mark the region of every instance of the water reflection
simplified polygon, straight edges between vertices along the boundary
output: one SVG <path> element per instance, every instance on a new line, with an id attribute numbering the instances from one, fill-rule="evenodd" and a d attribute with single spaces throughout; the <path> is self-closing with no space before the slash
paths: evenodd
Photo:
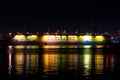
<path id="1" fill-rule="evenodd" d="M 83 56 L 83 60 L 84 70 L 82 71 L 84 71 L 83 75 L 90 75 L 90 73 L 92 65 L 92 54 L 90 49 L 88 48 L 87 50 L 86 47 L 83 51 L 83 55 L 81 56 Z"/>
<path id="2" fill-rule="evenodd" d="M 95 73 L 98 74 L 102 74 L 103 72 L 103 55 L 102 54 L 98 54 L 98 52 L 95 56 Z"/>
<path id="3" fill-rule="evenodd" d="M 120 64 L 120 56 L 115 54 L 120 52 L 110 51 L 112 50 L 107 50 L 100 48 L 99 47 L 94 49 L 89 46 L 82 46 L 85 48 L 80 48 L 75 50 L 67 49 L 62 50 L 60 49 L 50 50 L 51 48 L 49 50 L 39 49 L 40 48 L 34 46 L 34 51 L 33 48 L 29 46 L 29 47 L 30 48 L 26 47 L 28 49 L 24 51 L 23 48 L 25 46 L 18 48 L 18 47 L 16 48 L 20 50 L 15 50 L 16 47 L 9 46 L 8 49 L 8 55 L 5 56 L 1 54 L 1 55 L 0 59 L 6 59 L 7 60 L 8 58 L 8 65 L 4 65 L 8 67 L 8 74 L 15 75 L 15 74 L 20 75 L 29 75 L 27 74 L 34 75 L 39 75 L 44 78 L 49 77 L 57 76 L 62 75 L 63 78 L 69 75 L 69 77 L 77 77 L 75 78 L 77 79 L 81 79 L 81 77 L 84 77 L 94 75 L 105 75 L 110 76 L 107 74 L 116 74 L 119 73 L 120 69 L 119 70 Z M 0 64 L 5 63 L 5 60 L 4 62 L 0 62 Z M 0 68 L 3 69 L 3 67 Z M 117 75 L 113 75 L 115 76 Z M 71 75 L 72 73 L 72 76 Z"/>
<path id="4" fill-rule="evenodd" d="M 46 49 L 56 48 L 54 49 L 61 48 L 102 48 L 106 46 L 102 45 L 94 45 L 96 46 L 88 45 L 44 45 L 39 47 Z M 18 46 L 17 48 L 19 48 Z"/>
<path id="5" fill-rule="evenodd" d="M 9 72 L 7 73 L 11 74 L 12 62 L 12 56 L 13 50 L 13 46 L 8 46 L 8 70 Z"/>
<path id="6" fill-rule="evenodd" d="M 28 51 L 24 52 L 23 50 L 18 50 L 20 51 L 17 51 L 14 53 L 12 57 L 13 59 L 12 58 L 13 62 L 12 60 L 13 65 L 12 65 L 14 70 L 14 74 L 33 74 L 37 72 L 38 70 L 38 53 L 37 53 L 34 51 L 30 52 L 32 51 Z"/>
<path id="7" fill-rule="evenodd" d="M 25 55 L 24 56 L 22 52 L 18 52 L 14 57 L 14 61 L 15 61 L 14 65 L 16 72 L 16 74 L 22 74 L 24 70 L 25 62 L 24 63 Z"/>
<path id="8" fill-rule="evenodd" d="M 57 59 L 58 63 L 58 66 L 59 70 L 65 70 L 66 62 L 66 53 L 65 55 L 63 51 L 58 57 L 58 61 Z"/>
<path id="9" fill-rule="evenodd" d="M 112 54 L 110 54 L 109 56 L 108 54 L 107 61 L 108 66 L 107 64 L 108 70 L 113 71 L 114 71 L 115 62 L 114 64 L 115 60 L 114 58 L 116 57 Z"/>
<path id="10" fill-rule="evenodd" d="M 68 70 L 73 70 L 75 65 L 74 66 L 75 60 L 75 55 L 73 54 L 68 54 L 66 55 L 67 57 L 66 61 L 67 65 L 66 66 Z"/>
<path id="11" fill-rule="evenodd" d="M 53 73 L 51 74 L 56 73 L 57 69 L 57 56 L 59 55 L 53 52 L 52 53 L 50 52 L 45 52 L 43 55 L 43 64 L 44 70 L 42 71 L 46 73 L 44 74 L 50 74 Z"/>
<path id="12" fill-rule="evenodd" d="M 36 49 L 40 47 L 37 45 L 15 45 L 14 48 L 17 49 Z M 10 47 L 10 46 L 9 45 L 9 47 Z"/>

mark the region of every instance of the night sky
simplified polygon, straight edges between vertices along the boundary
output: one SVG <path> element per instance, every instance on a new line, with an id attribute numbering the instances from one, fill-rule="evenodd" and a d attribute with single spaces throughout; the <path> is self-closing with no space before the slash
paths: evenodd
<path id="1" fill-rule="evenodd" d="M 0 10 L 0 31 L 1 33 L 6 32 L 24 32 L 24 30 L 25 28 L 25 31 L 34 32 L 47 32 L 49 27 L 50 32 L 56 32 L 57 30 L 61 31 L 65 30 L 68 32 L 75 32 L 76 30 L 80 32 L 93 32 L 94 26 L 98 27 L 97 28 L 97 32 L 103 33 L 106 32 L 118 32 L 119 29 L 120 31 L 120 7 L 119 2 L 109 2 L 111 1 L 102 2 L 88 1 L 76 2 L 68 1 L 70 2 L 58 1 L 54 2 L 56 1 L 51 2 L 51 0 L 47 1 L 41 2 L 5 2 L 1 3 Z"/>

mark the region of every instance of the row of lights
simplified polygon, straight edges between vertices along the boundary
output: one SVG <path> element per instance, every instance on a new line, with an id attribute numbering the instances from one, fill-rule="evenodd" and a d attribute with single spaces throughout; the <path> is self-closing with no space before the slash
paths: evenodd
<path id="1" fill-rule="evenodd" d="M 57 34 L 76 34 L 76 33 L 57 33 L 57 32 L 56 33 L 48 33 L 47 31 L 46 33 L 43 34 L 50 35 L 50 34 L 56 34 L 57 35 Z M 79 33 L 80 35 L 93 35 L 93 33 Z M 35 34 L 37 35 L 42 33 L 36 32 L 36 33 L 30 33 L 30 32 L 27 32 L 25 34 L 29 35 L 29 34 Z M 25 33 L 17 32 L 17 35 L 21 35 Z M 105 34 L 95 33 L 94 35 L 104 35 Z M 8 35 L 12 35 L 12 33 L 11 32 L 8 33 Z M 78 34 L 78 33 L 77 34 Z M 108 33 L 107 34 L 108 34 Z"/>

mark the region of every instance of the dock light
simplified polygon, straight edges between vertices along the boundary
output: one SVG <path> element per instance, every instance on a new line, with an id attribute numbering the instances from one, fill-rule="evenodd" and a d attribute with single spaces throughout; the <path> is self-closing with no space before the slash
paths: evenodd
<path id="1" fill-rule="evenodd" d="M 28 36 L 26 37 L 27 41 L 30 41 L 30 36 Z"/>
<path id="2" fill-rule="evenodd" d="M 20 41 L 26 41 L 26 36 L 24 35 L 16 35 L 12 38 L 15 40 Z"/>
<path id="3" fill-rule="evenodd" d="M 105 37 L 103 36 L 96 36 L 95 39 L 96 42 L 101 42 L 105 40 Z"/>
<path id="4" fill-rule="evenodd" d="M 38 36 L 36 35 L 30 35 L 26 37 L 27 39 L 27 41 L 37 41 L 38 40 Z"/>
<path id="5" fill-rule="evenodd" d="M 86 41 L 92 41 L 93 40 L 93 36 L 88 35 L 84 35 L 86 36 L 83 36 L 83 40 Z"/>
<path id="6" fill-rule="evenodd" d="M 62 40 L 67 40 L 67 36 L 63 35 L 61 36 Z"/>
<path id="7" fill-rule="evenodd" d="M 49 42 L 54 41 L 55 37 L 54 35 L 46 35 L 42 36 L 42 39 L 40 39 L 44 42 L 47 42 L 45 41 Z"/>
<path id="8" fill-rule="evenodd" d="M 31 40 L 37 40 L 38 38 L 38 36 L 36 35 L 32 35 L 30 36 Z"/>
<path id="9" fill-rule="evenodd" d="M 78 40 L 78 36 L 74 35 L 69 35 L 68 37 L 68 41 L 72 41 L 73 42 Z"/>

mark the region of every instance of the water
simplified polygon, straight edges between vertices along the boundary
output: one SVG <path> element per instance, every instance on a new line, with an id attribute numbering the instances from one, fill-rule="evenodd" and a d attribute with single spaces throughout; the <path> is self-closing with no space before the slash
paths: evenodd
<path id="1" fill-rule="evenodd" d="M 82 48 L 72 48 L 77 46 L 68 46 L 71 48 L 64 46 L 60 48 L 57 46 L 41 46 L 45 48 L 40 48 L 40 46 L 32 45 L 34 46 L 26 46 L 20 45 L 18 46 L 8 46 L 6 50 L 6 48 L 0 48 L 0 79 L 3 80 L 70 80 L 101 80 L 105 79 L 107 80 L 111 80 L 115 79 L 116 80 L 120 80 L 120 54 L 119 56 L 120 52 L 119 49 L 105 48 L 100 47 L 92 48 L 89 45 L 85 46 L 78 46 Z"/>

